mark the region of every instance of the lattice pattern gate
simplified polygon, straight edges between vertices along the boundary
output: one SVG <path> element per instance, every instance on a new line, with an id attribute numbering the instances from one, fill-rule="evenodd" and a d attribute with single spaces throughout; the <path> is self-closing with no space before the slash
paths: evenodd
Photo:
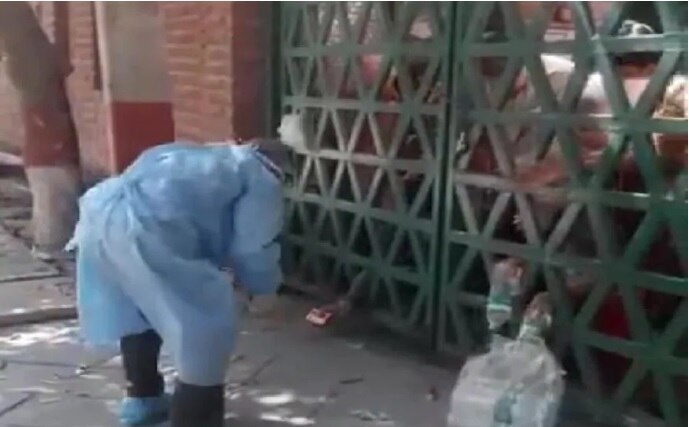
<path id="1" fill-rule="evenodd" d="M 612 407 L 643 401 L 670 425 L 686 423 L 687 331 L 687 139 L 686 94 L 677 107 L 659 106 L 686 92 L 687 56 L 686 4 L 669 2 L 621 2 L 515 3 L 357 2 L 285 3 L 281 10 L 282 111 L 303 114 L 309 149 L 300 154 L 301 174 L 288 192 L 288 234 L 285 244 L 285 262 L 292 285 L 337 291 L 362 282 L 370 304 L 388 325 L 420 337 L 441 350 L 471 352 L 484 341 L 483 310 L 491 269 L 500 258 L 516 259 L 525 266 L 524 286 L 530 296 L 547 291 L 555 310 L 555 331 L 551 342 L 572 377 L 578 378 L 590 395 Z M 624 20 L 636 13 L 647 26 L 631 25 Z"/>

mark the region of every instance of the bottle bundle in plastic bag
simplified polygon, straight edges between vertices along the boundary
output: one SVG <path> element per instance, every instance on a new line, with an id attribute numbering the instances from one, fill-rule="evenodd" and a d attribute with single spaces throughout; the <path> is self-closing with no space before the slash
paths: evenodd
<path id="1" fill-rule="evenodd" d="M 557 416 L 564 389 L 563 372 L 556 359 L 547 348 L 541 336 L 542 331 L 550 324 L 550 305 L 546 293 L 536 296 L 527 309 L 518 338 L 514 340 L 494 335 L 489 352 L 471 359 L 467 361 L 460 373 L 458 381 L 451 397 L 448 427 L 555 427 L 557 420 Z M 491 283 L 492 288 L 501 284 Z M 488 310 L 488 317 L 495 314 Z M 496 265 L 496 270 L 505 267 Z"/>

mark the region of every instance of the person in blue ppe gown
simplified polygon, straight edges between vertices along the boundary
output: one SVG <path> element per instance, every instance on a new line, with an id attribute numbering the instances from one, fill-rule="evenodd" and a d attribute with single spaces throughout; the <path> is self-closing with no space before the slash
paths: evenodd
<path id="1" fill-rule="evenodd" d="M 237 319 L 233 288 L 222 269 L 229 268 L 237 281 L 250 296 L 275 292 L 281 281 L 279 236 L 282 228 L 283 212 L 282 180 L 291 157 L 289 148 L 278 141 L 265 139 L 241 145 L 172 143 L 148 149 L 121 175 L 107 179 L 89 190 L 80 200 L 80 218 L 70 246 L 77 249 L 77 297 L 80 328 L 86 342 L 98 346 L 119 344 L 128 386 L 120 408 L 120 422 L 125 425 L 149 425 L 170 418 L 173 427 L 220 427 L 224 417 L 223 385 L 226 367 L 233 347 Z M 172 397 L 165 395 L 163 379 L 158 370 L 158 360 L 161 346 L 169 353 L 179 375 Z"/>

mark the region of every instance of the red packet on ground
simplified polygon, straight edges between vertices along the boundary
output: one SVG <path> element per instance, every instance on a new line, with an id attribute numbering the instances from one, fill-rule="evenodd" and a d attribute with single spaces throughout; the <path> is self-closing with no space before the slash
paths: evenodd
<path id="1" fill-rule="evenodd" d="M 333 316 L 333 313 L 322 310 L 318 308 L 315 308 L 310 311 L 306 317 L 306 320 L 313 325 L 318 326 L 325 326 L 330 320 Z"/>

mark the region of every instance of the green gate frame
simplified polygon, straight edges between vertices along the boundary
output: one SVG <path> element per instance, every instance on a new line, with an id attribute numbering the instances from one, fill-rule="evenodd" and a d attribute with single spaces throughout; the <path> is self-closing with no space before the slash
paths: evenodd
<path id="1" fill-rule="evenodd" d="M 442 351 L 474 352 L 486 336 L 481 316 L 487 290 L 486 271 L 496 255 L 517 257 L 528 262 L 527 285 L 544 284 L 554 299 L 556 334 L 553 347 L 560 356 L 570 350 L 582 382 L 592 399 L 622 406 L 628 404 L 646 376 L 652 378 L 660 414 L 668 425 L 681 425 L 687 413 L 673 388 L 673 377 L 687 378 L 687 355 L 676 350 L 687 335 L 687 172 L 685 166 L 669 191 L 650 143 L 651 133 L 687 134 L 687 121 L 649 117 L 669 78 L 678 71 L 686 76 L 687 30 L 680 3 L 654 2 L 663 34 L 623 39 L 613 37 L 630 2 L 612 3 L 600 23 L 595 26 L 586 2 L 567 2 L 575 26 L 574 38 L 547 42 L 543 39 L 556 4 L 545 2 L 527 22 L 513 3 L 363 2 L 284 2 L 280 9 L 281 112 L 299 111 L 305 116 L 308 149 L 300 155 L 303 171 L 288 192 L 285 262 L 290 285 L 321 292 L 366 279 L 369 300 L 381 320 L 399 331 L 418 337 Z M 513 181 L 514 163 L 507 146 L 506 127 L 527 124 L 533 128 L 542 153 L 551 144 L 558 144 L 565 158 L 569 182 L 563 188 L 538 190 L 542 193 L 566 191 L 568 204 L 549 235 L 537 226 L 532 195 Z M 496 98 L 505 100 L 519 71 L 525 68 L 540 104 L 540 112 L 492 109 L 475 64 L 480 57 L 504 57 L 506 70 L 496 87 Z M 609 54 L 640 51 L 659 52 L 660 62 L 637 103 L 631 106 Z M 594 331 L 590 324 L 605 299 L 614 289 L 620 294 L 630 326 L 631 339 L 616 338 Z M 664 229 L 673 241 L 678 258 L 684 261 L 684 278 L 640 268 L 640 261 Z M 595 127 L 611 135 L 601 160 L 589 174 L 581 170 L 572 128 Z M 602 117 L 573 112 L 590 71 L 601 73 L 612 114 Z M 674 314 L 660 330 L 652 326 L 634 293 L 640 288 L 678 298 Z M 629 369 L 607 400 L 592 349 L 618 354 L 632 361 Z M 577 65 L 560 100 L 556 98 L 539 57 L 544 53 L 570 55 Z M 609 182 L 622 153 L 631 153 L 641 173 L 645 194 L 610 189 Z M 498 171 L 492 175 L 467 169 L 474 146 L 464 147 L 468 135 L 486 130 Z M 572 270 L 589 274 L 597 285 L 577 310 L 564 293 L 563 274 Z M 587 220 L 595 241 L 595 255 L 566 252 L 561 246 L 581 217 Z M 643 216 L 627 244 L 615 235 L 610 212 L 614 209 L 639 212 Z M 495 235 L 506 209 L 514 208 L 522 220 L 526 241 L 519 243 Z M 505 41 L 483 40 L 492 12 L 503 16 Z M 491 191 L 494 203 L 479 219 L 469 191 Z M 414 132 L 421 155 L 415 158 L 399 158 L 409 132 Z M 395 75 L 400 96 L 394 103 L 380 99 L 387 81 Z M 408 40 L 411 27 L 420 21 L 431 31 L 432 38 Z M 405 194 L 401 173 L 421 178 L 414 195 Z M 381 61 L 373 78 L 367 77 L 359 60 L 365 57 Z M 412 83 L 411 63 L 422 58 L 426 66 Z M 387 140 L 381 122 L 393 116 L 394 126 Z M 389 195 L 388 206 L 376 199 L 384 187 Z M 447 97 L 429 96 L 439 87 Z M 339 64 L 330 78 L 330 64 Z"/>

